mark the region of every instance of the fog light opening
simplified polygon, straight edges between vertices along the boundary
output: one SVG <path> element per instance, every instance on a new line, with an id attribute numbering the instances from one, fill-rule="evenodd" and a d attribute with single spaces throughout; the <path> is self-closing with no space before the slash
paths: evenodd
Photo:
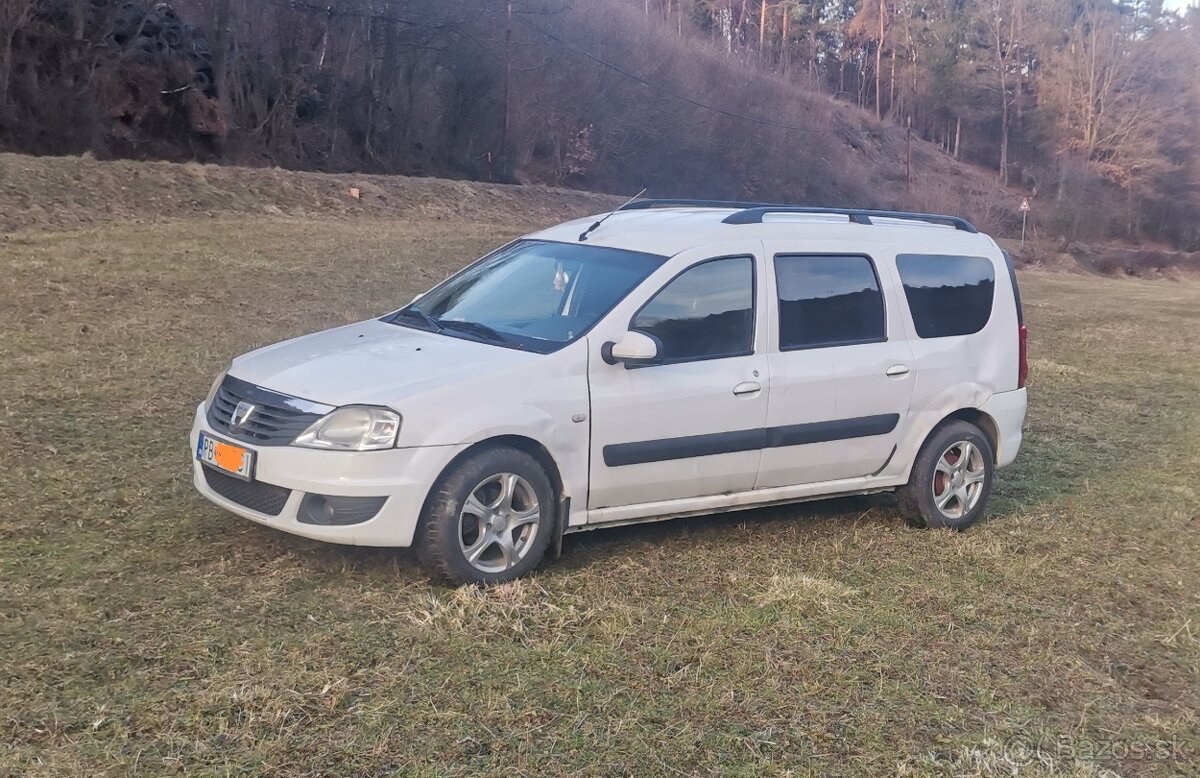
<path id="1" fill-rule="evenodd" d="M 344 526 L 362 523 L 371 519 L 376 515 L 386 501 L 387 497 L 350 497 L 307 494 L 302 501 L 298 513 L 298 520 L 302 523 L 324 526 Z"/>

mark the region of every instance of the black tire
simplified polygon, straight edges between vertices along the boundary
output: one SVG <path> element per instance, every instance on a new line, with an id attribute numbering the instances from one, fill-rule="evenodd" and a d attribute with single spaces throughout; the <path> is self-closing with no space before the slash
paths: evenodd
<path id="1" fill-rule="evenodd" d="M 965 530 L 984 516 L 993 486 L 995 471 L 994 449 L 988 437 L 976 426 L 966 421 L 954 420 L 938 426 L 923 445 L 914 463 L 908 484 L 896 491 L 900 510 L 908 525 L 921 528 L 943 528 Z M 964 443 L 975 447 L 964 470 L 961 485 L 956 484 L 955 478 L 944 471 L 939 473 L 939 462 L 945 453 L 951 470 L 961 458 Z M 947 490 L 956 491 L 967 496 L 965 503 L 959 496 L 947 495 Z M 976 491 L 968 482 L 980 476 L 979 487 Z M 938 506 L 938 497 L 947 497 L 944 509 Z"/>
<path id="2" fill-rule="evenodd" d="M 452 583 L 495 584 L 516 579 L 529 573 L 540 563 L 554 534 L 557 519 L 557 499 L 550 478 L 537 460 L 520 450 L 504 445 L 479 450 L 457 463 L 442 476 L 432 489 L 422 512 L 416 540 L 417 555 L 422 565 L 433 578 Z M 484 494 L 478 502 L 485 503 L 491 480 L 501 474 L 513 474 L 524 480 L 524 486 L 518 482 L 508 503 L 512 513 L 492 515 L 492 519 L 505 522 L 499 535 L 483 520 L 465 510 L 468 498 L 475 494 Z M 529 513 L 528 488 L 536 495 L 538 520 L 512 529 L 506 525 L 516 513 Z M 474 565 L 469 560 L 463 546 L 481 548 L 488 532 L 497 537 Z M 511 553 L 520 557 L 511 565 L 499 538 L 506 530 L 516 549 Z M 525 527 L 536 527 L 532 533 Z"/>

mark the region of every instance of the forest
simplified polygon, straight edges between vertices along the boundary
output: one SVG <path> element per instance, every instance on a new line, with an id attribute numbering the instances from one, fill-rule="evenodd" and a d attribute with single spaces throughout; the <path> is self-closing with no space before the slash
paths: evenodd
<path id="1" fill-rule="evenodd" d="M 0 150 L 37 154 L 82 154 L 320 170 L 424 175 L 658 194 L 966 210 L 986 224 L 1012 225 L 1018 198 L 1029 195 L 1043 215 L 1044 230 L 1066 237 L 1158 242 L 1189 250 L 1200 248 L 1200 10 L 1171 13 L 1157 0 L 402 0 L 177 0 L 171 4 L 101 0 L 0 0 Z"/>

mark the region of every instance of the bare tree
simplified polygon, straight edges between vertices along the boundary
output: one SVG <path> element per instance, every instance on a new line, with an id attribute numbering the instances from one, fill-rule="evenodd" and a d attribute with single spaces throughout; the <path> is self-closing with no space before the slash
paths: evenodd
<path id="1" fill-rule="evenodd" d="M 980 22 L 986 36 L 986 45 L 991 51 L 991 66 L 994 70 L 998 95 L 1000 125 L 999 142 L 999 176 L 1002 185 L 1007 185 L 1009 169 L 1010 110 L 1013 102 L 1011 82 L 1014 74 L 1017 49 L 1016 34 L 1020 0 L 985 0 L 980 9 Z"/>
<path id="2" fill-rule="evenodd" d="M 1127 188 L 1153 166 L 1159 131 L 1171 102 L 1169 94 L 1157 94 L 1152 87 L 1158 67 L 1151 57 L 1152 49 L 1131 31 L 1129 22 L 1112 9 L 1088 2 L 1070 30 L 1068 42 L 1056 56 L 1043 81 L 1042 97 L 1047 111 L 1052 113 L 1061 152 L 1077 154 L 1098 173 Z"/>
<path id="3" fill-rule="evenodd" d="M 36 0 L 4 0 L 0 5 L 0 112 L 5 112 L 9 104 L 9 90 L 12 73 L 14 40 L 18 32 L 31 21 L 36 5 Z"/>

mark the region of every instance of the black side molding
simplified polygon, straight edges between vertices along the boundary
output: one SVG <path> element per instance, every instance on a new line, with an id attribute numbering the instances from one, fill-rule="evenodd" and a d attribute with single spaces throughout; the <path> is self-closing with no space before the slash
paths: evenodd
<path id="1" fill-rule="evenodd" d="M 753 429 L 608 445 L 603 448 L 604 465 L 611 467 L 657 462 L 736 452 L 757 450 L 765 447 L 766 429 Z"/>
<path id="2" fill-rule="evenodd" d="M 707 434 L 607 445 L 602 449 L 605 466 L 615 467 L 762 449 L 802 445 L 886 434 L 894 430 L 899 420 L 899 414 L 885 414 L 839 420 Z"/>
<path id="3" fill-rule="evenodd" d="M 887 414 L 831 421 L 774 427 L 767 430 L 767 447 L 780 447 L 832 441 L 886 434 L 892 431 L 898 423 L 899 414 Z"/>

